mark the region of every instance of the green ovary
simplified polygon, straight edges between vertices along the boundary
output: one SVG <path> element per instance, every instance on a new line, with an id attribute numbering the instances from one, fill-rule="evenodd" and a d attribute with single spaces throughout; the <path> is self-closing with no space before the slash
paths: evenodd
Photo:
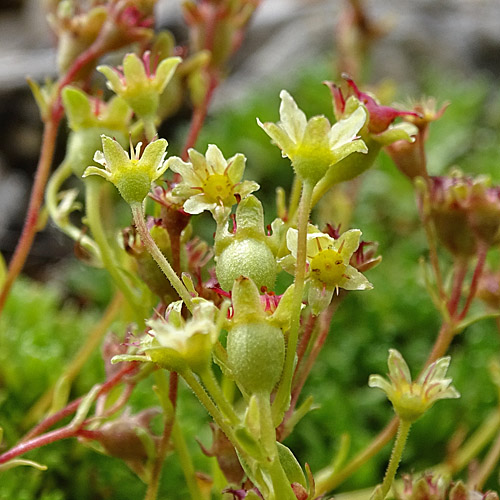
<path id="1" fill-rule="evenodd" d="M 313 278 L 330 288 L 337 286 L 344 280 L 344 273 L 347 267 L 340 253 L 332 249 L 327 249 L 321 251 L 312 258 L 310 262 L 310 273 Z"/>

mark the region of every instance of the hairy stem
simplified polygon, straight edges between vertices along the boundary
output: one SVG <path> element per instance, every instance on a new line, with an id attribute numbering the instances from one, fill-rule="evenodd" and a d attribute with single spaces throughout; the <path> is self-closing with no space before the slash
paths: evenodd
<path id="1" fill-rule="evenodd" d="M 387 470 L 382 483 L 380 492 L 376 500 L 383 500 L 387 495 L 391 487 L 401 460 L 411 426 L 411 422 L 400 420 L 396 440 L 394 444 Z"/>
<path id="2" fill-rule="evenodd" d="M 240 423 L 240 419 L 236 414 L 233 407 L 229 402 L 223 392 L 214 374 L 211 366 L 208 366 L 200 375 L 202 381 L 209 394 L 225 416 L 229 419 L 232 425 L 237 425 Z"/>
<path id="3" fill-rule="evenodd" d="M 136 297 L 130 285 L 125 279 L 121 272 L 116 265 L 116 257 L 110 245 L 102 223 L 101 200 L 102 190 L 105 185 L 101 179 L 90 177 L 85 179 L 86 197 L 86 211 L 88 223 L 94 238 L 100 249 L 102 261 L 104 266 L 111 276 L 115 284 L 123 294 L 128 303 L 137 316 L 137 320 L 143 321 L 143 313 Z"/>
<path id="4" fill-rule="evenodd" d="M 283 373 L 273 405 L 273 420 L 277 426 L 281 421 L 284 413 L 287 409 L 294 369 L 294 362 L 298 339 L 302 306 L 302 298 L 304 289 L 306 269 L 307 227 L 309 218 L 313 185 L 304 181 L 300 203 L 297 228 L 298 232 L 298 242 L 295 278 L 295 284 L 292 307 L 291 319 L 284 366 Z"/>
<path id="5" fill-rule="evenodd" d="M 141 203 L 134 203 L 131 207 L 134 222 L 141 239 L 148 251 L 184 302 L 189 311 L 193 312 L 193 304 L 191 296 L 189 292 L 155 242 L 150 233 L 146 225 L 143 207 Z"/>

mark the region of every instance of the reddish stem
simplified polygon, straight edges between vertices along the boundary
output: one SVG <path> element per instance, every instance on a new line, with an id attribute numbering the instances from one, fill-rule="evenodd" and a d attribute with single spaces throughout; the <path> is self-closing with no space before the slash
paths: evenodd
<path id="1" fill-rule="evenodd" d="M 40 210 L 44 198 L 45 188 L 51 168 L 59 125 L 63 115 L 63 110 L 61 100 L 61 90 L 68 84 L 72 82 L 82 68 L 105 52 L 105 39 L 108 34 L 103 31 L 91 46 L 76 59 L 67 73 L 63 76 L 58 85 L 57 95 L 52 105 L 50 116 L 45 121 L 41 152 L 35 175 L 35 179 L 30 197 L 29 205 L 22 232 L 9 265 L 8 273 L 0 295 L 0 316 L 12 286 L 24 266 L 36 234 Z"/>
<path id="2" fill-rule="evenodd" d="M 459 258 L 457 259 L 453 278 L 453 283 L 450 298 L 447 305 L 450 316 L 454 317 L 457 311 L 462 293 L 462 289 L 465 278 L 467 273 L 468 265 L 468 259 Z"/>
<path id="3" fill-rule="evenodd" d="M 0 464 L 6 463 L 14 458 L 32 450 L 51 443 L 60 440 L 72 437 L 76 437 L 79 433 L 81 427 L 73 427 L 71 425 L 55 430 L 34 438 L 28 441 L 25 441 L 19 444 L 0 456 Z"/>
<path id="4" fill-rule="evenodd" d="M 25 442 L 40 434 L 51 427 L 56 423 L 75 412 L 82 401 L 83 397 L 80 397 L 70 403 L 64 408 L 46 418 L 25 435 L 21 442 Z M 127 364 L 111 378 L 102 385 L 96 397 L 98 397 L 108 392 L 122 380 L 127 375 L 133 372 L 137 367 L 137 363 L 133 362 Z"/>
<path id="5" fill-rule="evenodd" d="M 321 325 L 320 333 L 314 344 L 308 357 L 305 365 L 300 372 L 297 370 L 299 363 L 296 368 L 293 381 L 294 384 L 292 389 L 290 405 L 286 412 L 283 420 L 278 429 L 279 440 L 286 438 L 285 430 L 286 428 L 285 424 L 294 412 L 298 399 L 305 383 L 324 344 L 328 335 L 332 317 L 338 305 L 337 301 L 333 304 L 320 317 Z M 306 327 L 305 337 L 310 323 L 313 323 L 310 328 L 309 338 L 314 327 L 317 317 L 312 315 Z"/>
<path id="6" fill-rule="evenodd" d="M 300 340 L 297 350 L 297 362 L 294 377 L 297 377 L 298 372 L 305 352 L 309 344 L 314 327 L 316 323 L 317 316 L 310 314 L 304 330 L 304 332 Z"/>
<path id="7" fill-rule="evenodd" d="M 31 194 L 27 213 L 22 232 L 9 265 L 8 273 L 4 283 L 0 297 L 0 315 L 2 311 L 11 288 L 14 282 L 21 271 L 24 265 L 36 234 L 39 217 L 40 208 L 42 204 L 44 196 L 46 182 L 47 182 L 53 157 L 57 132 L 60 120 L 51 118 L 46 122 L 43 135 L 41 154 L 39 160 L 35 176 L 33 188 Z"/>
<path id="8" fill-rule="evenodd" d="M 459 320 L 464 319 L 468 312 L 477 291 L 479 283 L 484 267 L 488 250 L 488 246 L 484 243 L 480 243 L 478 250 L 478 258 L 477 262 L 472 278 L 467 299 L 462 311 L 459 316 Z"/>
<path id="9" fill-rule="evenodd" d="M 214 71 L 209 71 L 208 74 L 209 81 L 207 90 L 203 102 L 197 107 L 195 109 L 192 116 L 190 127 L 181 156 L 184 161 L 187 161 L 188 157 L 188 150 L 195 146 L 198 137 L 207 115 L 209 105 L 213 96 L 213 94 L 219 83 L 219 79 Z"/>
<path id="10" fill-rule="evenodd" d="M 151 479 L 149 483 L 145 498 L 156 498 L 163 465 L 168 451 L 170 439 L 175 419 L 175 410 L 177 405 L 178 383 L 178 376 L 177 372 L 170 372 L 169 387 L 169 399 L 174 410 L 173 415 L 165 415 L 165 419 L 164 428 L 158 448 L 157 454 L 151 475 Z"/>

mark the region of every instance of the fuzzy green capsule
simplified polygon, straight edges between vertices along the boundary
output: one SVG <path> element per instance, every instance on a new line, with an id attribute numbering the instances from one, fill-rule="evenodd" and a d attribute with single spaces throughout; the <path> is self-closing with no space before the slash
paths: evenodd
<path id="1" fill-rule="evenodd" d="M 276 266 L 275 257 L 266 242 L 255 239 L 245 239 L 247 240 L 236 241 L 229 245 L 219 256 L 217 261 L 216 272 L 219 283 L 224 290 L 230 290 L 235 280 L 241 275 L 251 278 L 256 284 L 258 288 L 264 286 L 270 289 L 274 287 L 276 276 Z"/>
<path id="2" fill-rule="evenodd" d="M 228 361 L 236 381 L 241 385 L 244 390 L 251 394 L 260 393 L 270 393 L 281 377 L 285 354 L 285 343 L 283 334 L 280 328 L 271 325 L 264 321 L 237 325 L 229 331 L 227 342 Z"/>

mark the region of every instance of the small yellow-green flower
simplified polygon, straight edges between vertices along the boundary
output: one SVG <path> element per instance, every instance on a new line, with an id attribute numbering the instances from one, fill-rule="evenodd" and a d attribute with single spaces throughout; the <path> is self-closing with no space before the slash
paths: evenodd
<path id="1" fill-rule="evenodd" d="M 282 151 L 282 155 L 289 158 L 297 174 L 303 179 L 315 184 L 337 163 L 352 153 L 358 152 L 367 153 L 367 148 L 364 142 L 356 137 L 358 133 L 365 123 L 367 116 L 365 109 L 360 105 L 357 109 L 344 119 L 340 120 L 332 126 L 325 116 L 315 116 L 308 120 L 305 114 L 299 108 L 290 94 L 283 89 L 280 94 L 281 99 L 280 114 L 280 122 L 276 123 L 258 123 Z"/>
<path id="2" fill-rule="evenodd" d="M 102 134 L 102 143 L 103 151 L 97 151 L 94 156 L 94 161 L 102 165 L 104 169 L 89 165 L 82 176 L 98 175 L 113 183 L 117 188 L 124 199 L 128 204 L 142 203 L 149 192 L 152 183 L 162 175 L 168 167 L 167 162 L 164 160 L 168 143 L 165 139 L 157 139 L 148 144 L 140 157 L 141 143 L 137 144 L 135 151 L 131 147 L 131 158 L 117 141 Z"/>
<path id="3" fill-rule="evenodd" d="M 313 314 L 318 314 L 328 306 L 331 301 L 334 291 L 340 288 L 348 290 L 366 290 L 372 288 L 372 284 L 359 271 L 349 264 L 352 255 L 358 248 L 361 234 L 360 230 L 355 229 L 347 231 L 335 239 L 309 224 L 307 238 L 306 262 L 307 268 L 306 277 L 310 283 L 308 295 L 308 302 L 312 309 Z M 287 233 L 287 244 L 290 254 L 280 259 L 279 263 L 287 272 L 294 273 L 297 255 L 297 245 L 298 233 L 296 229 L 290 228 Z"/>
<path id="4" fill-rule="evenodd" d="M 389 381 L 380 375 L 370 375 L 368 386 L 383 389 L 392 404 L 397 415 L 403 420 L 413 422 L 426 412 L 437 401 L 441 399 L 456 398 L 461 396 L 451 384 L 453 379 L 445 378 L 450 362 L 450 357 L 440 358 L 428 366 L 415 382 L 412 382 L 410 372 L 407 364 L 400 353 L 394 349 L 390 349 L 388 359 Z"/>
<path id="5" fill-rule="evenodd" d="M 258 189 L 259 185 L 252 181 L 242 181 L 246 159 L 244 155 L 238 154 L 227 160 L 216 145 L 209 145 L 205 156 L 193 149 L 188 151 L 190 162 L 185 162 L 177 157 L 173 157 L 168 160 L 168 164 L 171 170 L 181 175 L 183 180 L 173 189 L 173 194 L 186 199 L 183 207 L 186 212 L 192 214 L 198 214 L 208 209 L 214 214 L 220 209 L 225 216 L 229 214 L 232 206 L 237 202 L 236 196 L 242 199 Z"/>
<path id="6" fill-rule="evenodd" d="M 130 53 L 124 57 L 122 73 L 110 66 L 102 65 L 97 68 L 108 80 L 107 84 L 110 89 L 123 98 L 140 118 L 147 119 L 154 119 L 159 105 L 159 96 L 162 94 L 181 60 L 179 57 L 170 57 L 162 60 L 153 73 L 150 68 L 149 53 L 146 53 L 142 61 L 135 53 Z"/>
<path id="7" fill-rule="evenodd" d="M 182 369 L 186 365 L 196 372 L 203 370 L 209 362 L 213 346 L 217 342 L 227 307 L 220 310 L 211 302 L 201 298 L 193 298 L 194 309 L 192 318 L 186 320 L 182 317 L 181 310 L 183 302 L 177 301 L 170 304 L 164 318 L 150 320 L 146 323 L 151 329 L 149 334 L 141 344 L 140 350 L 144 352 L 149 360 L 168 369 Z"/>

